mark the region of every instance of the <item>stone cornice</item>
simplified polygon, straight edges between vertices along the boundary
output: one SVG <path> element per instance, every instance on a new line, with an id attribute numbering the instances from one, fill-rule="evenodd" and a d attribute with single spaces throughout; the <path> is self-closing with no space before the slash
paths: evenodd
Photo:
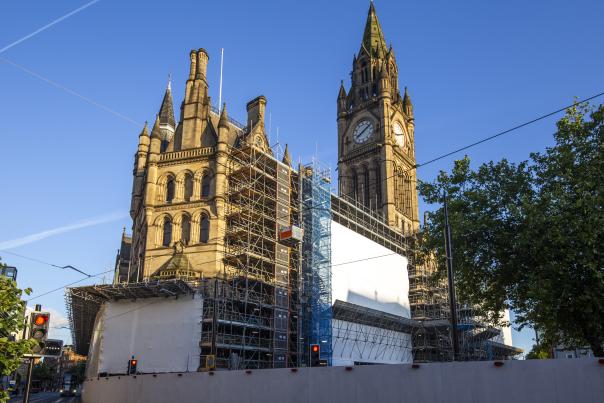
<path id="1" fill-rule="evenodd" d="M 159 160 L 162 165 L 170 165 L 168 163 L 192 159 L 196 159 L 200 157 L 210 156 L 214 154 L 217 148 L 214 147 L 207 147 L 203 148 L 198 148 L 185 150 L 166 153 L 161 154 Z"/>

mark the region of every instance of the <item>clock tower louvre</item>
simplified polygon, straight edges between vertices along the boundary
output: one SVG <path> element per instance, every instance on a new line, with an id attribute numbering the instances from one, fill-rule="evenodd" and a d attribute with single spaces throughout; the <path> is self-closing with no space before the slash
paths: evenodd
<path id="1" fill-rule="evenodd" d="M 410 232 L 419 229 L 415 166 L 413 106 L 406 87 L 402 97 L 399 89 L 397 64 L 392 46 L 388 48 L 372 1 L 370 5 L 360 50 L 353 58 L 350 89 L 348 93 L 342 81 L 337 98 L 339 195 L 352 200 L 368 209 L 379 212 L 390 226 Z"/>

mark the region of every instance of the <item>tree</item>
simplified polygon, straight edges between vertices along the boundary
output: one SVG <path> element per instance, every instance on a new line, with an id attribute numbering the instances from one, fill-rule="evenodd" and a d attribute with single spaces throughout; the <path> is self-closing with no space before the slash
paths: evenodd
<path id="1" fill-rule="evenodd" d="M 31 340 L 23 340 L 15 341 L 13 335 L 22 331 L 24 324 L 24 310 L 25 306 L 21 298 L 24 292 L 27 296 L 31 293 L 31 289 L 20 290 L 16 285 L 15 281 L 4 276 L 0 276 L 0 376 L 8 376 L 17 369 L 21 362 L 21 358 L 24 354 L 31 353 L 32 349 L 36 342 Z M 0 391 L 0 402 L 5 402 L 9 397 L 7 391 Z"/>
<path id="2" fill-rule="evenodd" d="M 435 181 L 418 184 L 419 192 L 428 203 L 442 203 L 443 190 L 448 194 L 456 280 L 461 299 L 476 306 L 481 313 L 493 321 L 499 320 L 499 313 L 505 308 L 513 309 L 520 328 L 530 326 L 537 330 L 544 346 L 564 345 L 569 347 L 590 346 L 595 355 L 604 356 L 604 212 L 604 105 L 593 111 L 589 106 L 574 105 L 557 124 L 554 146 L 530 155 L 530 160 L 515 164 L 505 160 L 483 164 L 474 172 L 467 157 L 455 162 L 451 173 L 441 172 Z M 428 224 L 423 233 L 425 252 L 434 251 L 440 261 L 439 267 L 444 267 L 443 214 L 442 207 L 428 214 Z"/>
<path id="3" fill-rule="evenodd" d="M 72 374 L 72 381 L 76 384 L 81 384 L 85 379 L 85 377 L 86 361 L 80 361 L 68 371 Z"/>
<path id="4" fill-rule="evenodd" d="M 37 380 L 43 382 L 48 382 L 53 380 L 53 372 L 50 366 L 45 362 L 40 362 L 33 367 L 32 372 L 32 380 Z"/>

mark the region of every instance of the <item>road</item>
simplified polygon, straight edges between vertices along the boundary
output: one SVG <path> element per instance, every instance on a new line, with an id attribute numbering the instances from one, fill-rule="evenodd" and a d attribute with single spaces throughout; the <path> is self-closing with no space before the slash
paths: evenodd
<path id="1" fill-rule="evenodd" d="M 41 392 L 39 393 L 30 394 L 30 403 L 75 403 L 80 402 L 80 397 L 61 397 L 58 392 Z M 15 398 L 11 398 L 7 403 L 20 403 L 24 400 L 22 395 Z"/>

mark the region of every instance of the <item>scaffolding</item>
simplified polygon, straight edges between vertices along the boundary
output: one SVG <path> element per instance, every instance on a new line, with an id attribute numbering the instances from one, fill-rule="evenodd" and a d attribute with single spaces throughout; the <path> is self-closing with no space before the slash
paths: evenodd
<path id="1" fill-rule="evenodd" d="M 303 260 L 302 269 L 303 277 L 302 290 L 303 334 L 301 339 L 306 341 L 301 348 L 305 360 L 309 357 L 309 344 L 318 344 L 320 348 L 320 359 L 331 365 L 332 361 L 332 319 L 331 274 L 331 196 L 330 187 L 331 183 L 330 170 L 321 166 L 317 161 L 309 165 L 301 167 L 302 211 L 304 235 L 303 240 Z"/>
<path id="2" fill-rule="evenodd" d="M 409 298 L 412 318 L 416 321 L 418 326 L 414 327 L 412 336 L 413 342 L 413 353 L 415 362 L 429 362 L 450 361 L 454 360 L 450 314 L 449 292 L 446 279 L 438 276 L 437 256 L 424 254 L 419 260 L 420 249 L 417 236 L 406 237 L 410 247 L 408 272 L 410 281 Z M 522 350 L 504 344 L 501 329 L 489 325 L 486 321 L 479 317 L 470 305 L 458 302 L 456 307 L 458 319 L 457 333 L 459 340 L 459 356 L 456 360 L 467 361 L 509 359 L 522 352 Z"/>
<path id="3" fill-rule="evenodd" d="M 227 173 L 225 246 L 222 277 L 202 280 L 201 290 L 204 297 L 201 348 L 201 358 L 202 366 L 208 357 L 214 357 L 216 368 L 240 369 L 297 366 L 299 357 L 298 346 L 299 329 L 298 324 L 298 289 L 300 266 L 300 242 L 292 237 L 280 240 L 282 231 L 300 226 L 299 197 L 299 180 L 297 173 L 262 150 L 243 141 L 236 147 L 231 147 Z"/>

